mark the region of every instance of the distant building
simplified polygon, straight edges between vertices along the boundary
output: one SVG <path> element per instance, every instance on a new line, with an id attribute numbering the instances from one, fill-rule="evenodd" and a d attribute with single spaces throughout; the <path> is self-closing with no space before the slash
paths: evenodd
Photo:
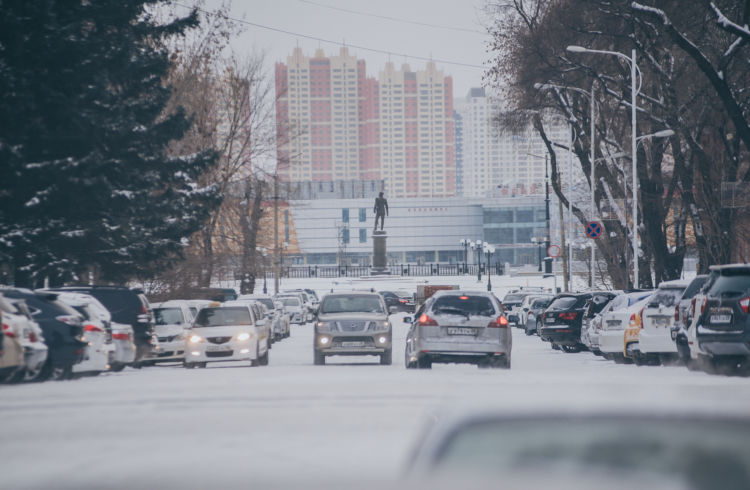
<path id="1" fill-rule="evenodd" d="M 464 196 L 463 179 L 463 117 L 454 108 L 454 142 L 455 164 L 455 180 L 456 196 Z"/>

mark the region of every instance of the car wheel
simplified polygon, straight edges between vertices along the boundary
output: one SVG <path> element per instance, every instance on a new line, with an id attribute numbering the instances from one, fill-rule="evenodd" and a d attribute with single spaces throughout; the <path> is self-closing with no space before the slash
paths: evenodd
<path id="1" fill-rule="evenodd" d="M 391 348 L 380 355 L 380 364 L 383 365 L 391 365 L 392 363 L 392 352 Z"/>
<path id="2" fill-rule="evenodd" d="M 426 356 L 418 357 L 417 366 L 420 369 L 431 369 L 432 367 L 432 362 L 430 358 Z"/>
<path id="3" fill-rule="evenodd" d="M 58 380 L 68 380 L 73 379 L 73 375 L 72 366 L 67 366 L 63 367 L 57 367 L 53 368 L 52 372 L 51 379 Z"/>
<path id="4" fill-rule="evenodd" d="M 325 365 L 325 355 L 316 350 L 314 350 L 314 365 Z"/>
<path id="5" fill-rule="evenodd" d="M 109 368 L 109 371 L 114 372 L 118 372 L 122 371 L 125 367 L 125 364 L 119 363 L 113 363 L 115 364 L 111 364 Z"/>
<path id="6" fill-rule="evenodd" d="M 256 354 L 255 359 L 251 360 L 251 367 L 255 367 L 261 365 L 259 364 L 260 360 L 259 351 L 259 346 L 257 342 L 256 343 Z"/>
<path id="7" fill-rule="evenodd" d="M 197 363 L 197 367 L 202 369 L 207 367 L 207 362 L 199 362 L 201 363 Z"/>
<path id="8" fill-rule="evenodd" d="M 540 319 L 537 319 L 536 324 L 536 331 L 537 335 L 541 337 L 541 328 L 542 324 Z"/>
<path id="9" fill-rule="evenodd" d="M 195 363 L 185 361 L 184 363 L 183 361 L 183 367 L 188 369 L 192 369 L 196 367 Z"/>
<path id="10" fill-rule="evenodd" d="M 534 335 L 535 331 L 531 329 L 529 329 L 528 323 L 527 323 L 524 329 L 527 336 L 531 336 Z"/>
<path id="11" fill-rule="evenodd" d="M 269 350 L 267 349 L 264 355 L 261 356 L 258 362 L 259 366 L 267 366 L 269 362 Z"/>

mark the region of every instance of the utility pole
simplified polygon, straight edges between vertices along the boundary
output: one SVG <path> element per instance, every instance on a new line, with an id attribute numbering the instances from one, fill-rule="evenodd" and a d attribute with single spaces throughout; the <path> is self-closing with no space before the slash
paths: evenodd
<path id="1" fill-rule="evenodd" d="M 274 294 L 278 294 L 279 290 L 280 258 L 278 236 L 278 201 L 279 197 L 278 192 L 278 172 L 274 172 L 274 177 Z"/>
<path id="2" fill-rule="evenodd" d="M 552 261 L 549 257 L 549 251 L 551 243 L 550 209 L 550 205 L 548 165 L 548 156 L 545 154 L 545 198 L 546 220 L 545 256 L 545 261 L 544 270 L 545 274 L 552 274 Z"/>

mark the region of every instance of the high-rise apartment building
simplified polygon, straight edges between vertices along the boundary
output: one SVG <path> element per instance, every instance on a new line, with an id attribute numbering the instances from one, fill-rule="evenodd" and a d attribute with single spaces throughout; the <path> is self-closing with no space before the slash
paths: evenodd
<path id="1" fill-rule="evenodd" d="M 498 126 L 495 117 L 502 108 L 498 102 L 487 96 L 483 88 L 472 88 L 465 98 L 456 101 L 456 113 L 461 122 L 462 154 L 458 157 L 461 161 L 463 196 L 470 197 L 519 195 L 542 193 L 544 188 L 544 157 L 547 153 L 546 147 L 534 128 L 530 126 L 521 131 L 504 130 Z M 550 140 L 567 145 L 567 126 L 556 121 L 545 124 Z M 565 173 L 562 167 L 560 173 Z"/>
<path id="2" fill-rule="evenodd" d="M 430 61 L 424 71 L 412 71 L 407 64 L 397 69 L 389 62 L 377 79 L 367 77 L 365 62 L 349 55 L 347 48 L 341 48 L 338 56 L 326 57 L 320 49 L 313 58 L 307 58 L 298 47 L 286 61 L 276 65 L 277 112 L 279 173 L 282 180 L 294 182 L 356 180 L 383 180 L 389 197 L 443 197 L 455 195 L 454 135 L 452 81 Z"/>

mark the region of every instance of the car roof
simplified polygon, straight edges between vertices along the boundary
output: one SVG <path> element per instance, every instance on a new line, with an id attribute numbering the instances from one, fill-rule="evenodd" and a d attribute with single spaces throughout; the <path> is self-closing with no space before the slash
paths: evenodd
<path id="1" fill-rule="evenodd" d="M 742 271 L 746 270 L 750 274 L 750 264 L 742 264 L 739 263 L 735 264 L 715 265 L 708 268 L 712 271 L 717 271 L 720 273 L 725 270 Z"/>
<path id="2" fill-rule="evenodd" d="M 491 292 L 479 290 L 439 290 L 434 293 L 431 297 L 454 296 L 478 296 L 495 298 L 494 294 Z"/>

